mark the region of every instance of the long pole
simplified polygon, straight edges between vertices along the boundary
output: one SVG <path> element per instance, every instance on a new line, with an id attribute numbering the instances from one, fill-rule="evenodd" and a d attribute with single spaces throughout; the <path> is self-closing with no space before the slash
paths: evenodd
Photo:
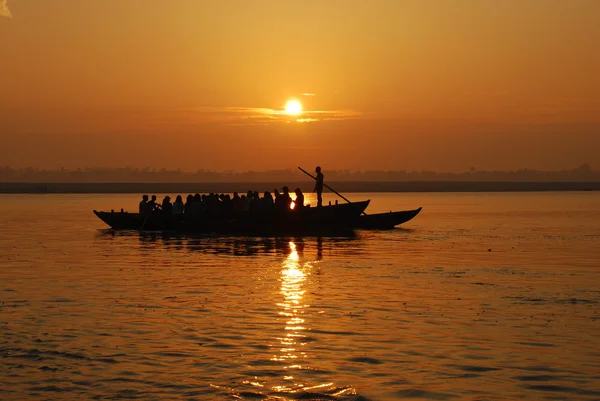
<path id="1" fill-rule="evenodd" d="M 337 195 L 347 202 L 349 203 L 353 203 L 351 201 L 329 186 L 327 184 L 323 183 L 324 186 Z M 307 172 L 307 171 L 300 167 L 298 167 L 298 169 L 315 180 L 315 181 L 318 179 L 311 174 Z M 368 215 L 364 212 L 363 210 L 363 214 L 366 215 Z"/>

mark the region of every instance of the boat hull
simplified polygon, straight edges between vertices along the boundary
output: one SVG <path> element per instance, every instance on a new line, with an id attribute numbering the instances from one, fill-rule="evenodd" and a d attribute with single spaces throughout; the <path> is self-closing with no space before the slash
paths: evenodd
<path id="1" fill-rule="evenodd" d="M 258 215 L 235 219 L 187 219 L 182 215 L 176 216 L 156 214 L 146 216 L 136 213 L 94 211 L 95 215 L 112 228 L 116 230 L 161 231 L 175 231 L 216 234 L 255 236 L 312 235 L 346 235 L 356 226 L 361 214 L 369 204 L 369 200 L 365 201 L 314 208 L 306 208 L 300 211 L 292 211 L 284 213 L 272 213 L 265 215 Z"/>
<path id="2" fill-rule="evenodd" d="M 355 228 L 377 230 L 389 230 L 414 218 L 422 209 L 420 206 L 418 209 L 412 210 L 391 212 L 374 214 L 364 215 L 359 218 L 356 223 Z"/>

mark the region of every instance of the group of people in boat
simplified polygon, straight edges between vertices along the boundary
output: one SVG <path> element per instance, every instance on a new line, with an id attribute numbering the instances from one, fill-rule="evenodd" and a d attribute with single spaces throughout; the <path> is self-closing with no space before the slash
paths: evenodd
<path id="1" fill-rule="evenodd" d="M 276 188 L 273 193 L 266 191 L 261 195 L 256 191 L 249 191 L 245 194 L 240 195 L 234 191 L 233 196 L 229 194 L 217 193 L 188 195 L 184 201 L 181 195 L 177 195 L 175 201 L 171 202 L 171 196 L 166 195 L 160 204 L 154 194 L 150 198 L 144 194 L 139 204 L 139 213 L 146 216 L 154 214 L 173 215 L 179 215 L 194 219 L 203 217 L 214 218 L 236 218 L 251 215 L 262 215 L 277 212 L 281 213 L 288 212 L 297 212 L 306 207 L 304 203 L 304 195 L 300 188 L 296 188 L 294 200 L 290 194 L 288 187 L 284 186 L 280 192 Z"/>
<path id="2" fill-rule="evenodd" d="M 280 191 L 276 189 L 272 192 L 265 191 L 261 197 L 258 191 L 249 191 L 245 194 L 240 195 L 235 191 L 232 196 L 228 194 L 215 194 L 217 193 L 188 195 L 184 201 L 181 195 L 177 195 L 175 201 L 171 202 L 170 196 L 165 196 L 161 203 L 158 203 L 156 195 L 143 195 L 142 199 L 139 204 L 139 213 L 144 216 L 149 216 L 155 214 L 183 216 L 187 219 L 220 218 L 237 218 L 247 216 L 277 213 L 298 212 L 311 205 L 305 205 L 304 195 L 300 187 L 294 190 L 295 198 L 291 197 L 288 186 L 284 186 Z M 323 174 L 318 166 L 315 170 L 317 174 L 314 190 L 317 195 L 317 207 L 322 207 Z"/>

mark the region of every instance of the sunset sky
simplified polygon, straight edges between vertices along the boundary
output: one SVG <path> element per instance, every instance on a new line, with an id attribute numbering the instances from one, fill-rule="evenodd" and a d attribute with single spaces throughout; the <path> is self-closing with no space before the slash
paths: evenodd
<path id="1" fill-rule="evenodd" d="M 585 162 L 600 170 L 600 0 L 296 0 L 0 0 L 0 165 L 43 168 L 116 166 L 229 170 L 258 170 L 320 165 L 330 169 L 370 169 L 462 171 L 470 169 L 569 169 Z M 286 113 L 285 105 L 291 98 L 301 102 L 304 111 L 297 115 Z"/>

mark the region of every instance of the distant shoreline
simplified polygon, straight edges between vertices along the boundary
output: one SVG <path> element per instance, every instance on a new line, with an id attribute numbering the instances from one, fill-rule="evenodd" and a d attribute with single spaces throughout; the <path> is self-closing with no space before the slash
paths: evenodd
<path id="1" fill-rule="evenodd" d="M 292 190 L 297 187 L 305 191 L 312 191 L 313 182 L 222 182 L 220 183 L 0 183 L 0 194 L 121 194 L 162 193 L 173 194 L 206 193 L 214 192 L 221 193 L 231 193 L 235 191 L 243 194 L 249 190 L 262 192 L 269 191 L 287 185 Z M 526 192 L 549 191 L 600 191 L 600 182 L 487 182 L 445 181 L 359 182 L 342 181 L 326 183 L 339 192 L 352 192 L 356 193 L 365 192 Z"/>

